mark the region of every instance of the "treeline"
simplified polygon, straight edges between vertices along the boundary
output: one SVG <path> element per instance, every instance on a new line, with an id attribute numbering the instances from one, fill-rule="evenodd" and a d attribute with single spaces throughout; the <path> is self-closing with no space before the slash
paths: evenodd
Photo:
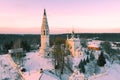
<path id="1" fill-rule="evenodd" d="M 40 35 L 38 34 L 27 34 L 23 35 L 17 34 L 0 34 L 0 44 L 1 44 L 5 42 L 14 41 L 18 39 L 20 39 L 28 41 L 30 43 L 34 43 L 35 42 L 39 43 L 40 41 Z M 96 36 L 96 39 L 110 41 L 120 41 L 120 33 L 76 33 L 75 36 L 79 35 L 80 38 L 95 38 Z M 66 39 L 66 35 L 69 35 L 70 38 L 71 34 L 51 34 L 50 36 L 50 40 L 54 41 L 52 40 L 55 39 L 57 37 L 61 37 L 65 39 Z"/>
<path id="2" fill-rule="evenodd" d="M 30 43 L 34 43 L 35 42 L 39 44 L 40 42 L 40 35 L 36 34 L 32 35 L 34 34 L 27 34 L 23 35 L 15 34 L 0 34 L 0 44 L 3 44 L 4 42 L 15 41 L 18 39 L 25 40 L 29 42 Z M 95 38 L 96 36 L 96 39 L 110 41 L 118 41 L 119 43 L 120 39 L 120 33 L 76 33 L 75 36 L 79 35 L 80 38 Z M 50 36 L 50 40 L 52 40 L 52 41 L 57 37 L 61 37 L 65 39 L 66 39 L 66 35 L 69 35 L 70 38 L 71 34 L 53 34 L 51 35 Z"/>
<path id="3" fill-rule="evenodd" d="M 39 43 L 40 39 L 40 35 L 36 35 L 28 34 L 24 35 L 16 34 L 0 34 L 0 44 L 4 44 L 4 43 L 13 41 L 14 42 L 19 39 L 22 40 L 24 40 L 31 44 L 32 43 Z"/>
<path id="4" fill-rule="evenodd" d="M 77 37 L 78 34 L 80 38 L 87 38 L 85 39 L 91 38 L 95 38 L 99 40 L 109 41 L 113 41 L 120 42 L 120 33 L 76 33 L 75 36 Z M 67 34 L 64 34 L 61 36 L 66 38 L 66 36 Z M 71 34 L 68 34 L 69 36 L 69 38 Z"/>
<path id="5" fill-rule="evenodd" d="M 80 38 L 82 38 L 89 39 L 87 38 L 92 39 L 100 40 L 107 41 L 114 41 L 112 42 L 116 41 L 114 42 L 120 42 L 120 33 L 76 33 L 75 36 L 76 38 L 78 34 Z M 71 35 L 72 34 L 58 34 L 56 35 L 50 35 L 50 40 L 53 41 L 54 41 L 55 38 L 60 37 L 66 40 L 67 36 L 68 35 L 70 39 Z"/>
<path id="6" fill-rule="evenodd" d="M 30 45 L 35 44 L 39 44 L 40 42 L 40 35 L 26 35 L 12 34 L 0 34 L 0 54 L 3 54 L 8 53 L 9 48 L 10 49 L 19 48 L 23 48 L 23 50 L 28 51 L 30 51 L 31 48 Z"/>
<path id="7" fill-rule="evenodd" d="M 23 34 L 25 35 L 21 34 L 23 35 L 17 34 L 0 34 L 0 48 L 2 44 L 3 48 L 4 46 L 3 45 L 7 43 L 10 43 L 11 41 L 14 42 L 18 40 L 18 39 L 22 41 L 28 41 L 26 42 L 30 45 L 36 43 L 36 44 L 40 44 L 41 40 L 40 42 L 40 35 L 36 34 Z M 80 38 L 84 38 L 89 39 L 87 38 L 92 38 L 100 40 L 109 41 L 113 41 L 120 42 L 120 33 L 76 33 L 75 36 L 77 37 L 78 34 Z M 51 47 L 54 43 L 54 42 L 57 38 L 62 39 L 62 42 L 65 42 L 67 36 L 65 35 L 68 35 L 70 39 L 71 34 L 51 34 L 50 37 L 50 43 Z"/>

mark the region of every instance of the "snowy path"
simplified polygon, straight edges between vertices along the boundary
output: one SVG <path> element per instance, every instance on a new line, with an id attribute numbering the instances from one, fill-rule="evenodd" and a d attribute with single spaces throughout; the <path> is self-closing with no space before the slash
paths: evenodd
<path id="1" fill-rule="evenodd" d="M 15 79 L 20 80 L 21 80 L 20 77 L 20 75 L 19 75 L 15 66 L 13 66 L 13 64 L 10 59 L 8 54 L 4 55 L 0 55 L 0 63 L 1 61 L 0 70 L 0 80 L 4 79 L 17 80 Z"/>
<path id="2" fill-rule="evenodd" d="M 24 76 L 23 75 L 18 66 L 13 60 L 11 56 L 9 54 L 7 55 L 9 60 L 10 60 L 10 62 L 12 65 L 17 71 L 21 78 L 21 80 L 25 80 Z"/>

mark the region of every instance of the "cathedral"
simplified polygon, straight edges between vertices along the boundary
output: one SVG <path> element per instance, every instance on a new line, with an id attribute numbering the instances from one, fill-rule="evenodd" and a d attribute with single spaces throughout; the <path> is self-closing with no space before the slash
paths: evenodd
<path id="1" fill-rule="evenodd" d="M 47 19 L 46 10 L 44 9 L 43 17 L 42 21 L 41 32 L 41 44 L 40 51 L 40 55 L 44 57 L 49 56 L 49 27 Z"/>

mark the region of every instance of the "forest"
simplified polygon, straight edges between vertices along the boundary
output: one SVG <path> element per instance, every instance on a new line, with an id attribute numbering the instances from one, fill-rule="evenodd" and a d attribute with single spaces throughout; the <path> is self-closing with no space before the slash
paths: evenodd
<path id="1" fill-rule="evenodd" d="M 0 34 L 0 49 L 2 46 L 3 50 L 2 50 L 3 52 L 5 47 L 6 49 L 5 45 L 8 44 L 10 44 L 15 42 L 19 40 L 22 42 L 27 42 L 25 44 L 31 45 L 32 44 L 40 44 L 40 35 L 38 34 Z M 106 41 L 119 42 L 120 42 L 120 33 L 76 33 L 75 36 L 77 37 L 78 34 L 80 38 L 89 39 L 93 39 Z M 50 45 L 51 47 L 54 43 L 56 39 L 60 39 L 64 44 L 67 37 L 67 35 L 68 35 L 70 39 L 71 34 L 50 34 Z M 12 47 L 8 47 L 8 49 L 10 48 Z M 1 53 L 1 48 L 0 51 Z"/>

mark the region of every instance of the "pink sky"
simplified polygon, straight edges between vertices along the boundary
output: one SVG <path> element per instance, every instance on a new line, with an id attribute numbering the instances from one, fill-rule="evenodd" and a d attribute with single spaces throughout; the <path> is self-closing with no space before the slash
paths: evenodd
<path id="1" fill-rule="evenodd" d="M 100 33 L 104 33 L 102 32 L 108 33 L 106 32 L 115 33 L 120 33 L 120 1 L 118 0 L 33 0 L 1 0 L 0 3 L 1 7 L 0 8 L 0 33 L 7 33 L 18 34 L 16 33 L 25 34 L 39 34 L 41 26 L 43 14 L 43 9 L 46 8 L 47 12 L 48 21 L 51 33 L 67 33 L 72 31 L 73 28 L 75 31 L 76 32 L 87 33 L 85 32 Z"/>

